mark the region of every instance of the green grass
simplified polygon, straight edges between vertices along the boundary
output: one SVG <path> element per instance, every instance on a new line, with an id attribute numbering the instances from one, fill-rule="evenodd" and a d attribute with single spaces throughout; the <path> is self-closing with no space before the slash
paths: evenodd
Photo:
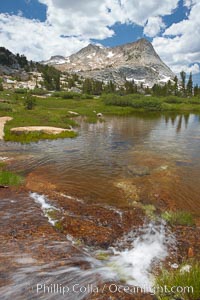
<path id="1" fill-rule="evenodd" d="M 0 111 L 11 112 L 12 111 L 12 107 L 11 104 L 5 103 L 0 103 Z"/>
<path id="2" fill-rule="evenodd" d="M 155 206 L 151 204 L 146 204 L 148 205 L 142 205 L 142 207 L 144 211 L 146 216 L 152 220 L 156 219 L 156 208 Z"/>
<path id="3" fill-rule="evenodd" d="M 97 253 L 96 253 L 95 257 L 96 259 L 104 261 L 105 259 L 105 261 L 109 259 L 110 258 L 110 254 L 106 252 L 99 252 Z"/>
<path id="4" fill-rule="evenodd" d="M 63 132 L 59 134 L 48 134 L 40 132 L 36 132 L 24 133 L 19 135 L 12 133 L 10 131 L 5 135 L 4 140 L 7 141 L 18 142 L 26 144 L 24 143 L 27 143 L 36 142 L 40 140 L 51 140 L 63 138 L 73 138 L 77 136 L 77 133 L 73 131 L 69 131 Z"/>
<path id="5" fill-rule="evenodd" d="M 167 211 L 162 214 L 161 217 L 170 224 L 172 225 L 176 225 L 191 226 L 195 225 L 194 219 L 191 213 L 190 212 L 182 211 L 177 211 L 175 212 L 171 211 Z"/>
<path id="6" fill-rule="evenodd" d="M 64 229 L 63 225 L 61 221 L 57 221 L 55 224 L 55 226 L 54 226 L 58 231 L 63 232 L 64 230 Z"/>
<path id="7" fill-rule="evenodd" d="M 171 293 L 165 293 L 161 291 L 157 291 L 157 296 L 159 300 L 179 299 L 190 300 L 195 300 L 199 299 L 200 295 L 200 263 L 198 262 L 187 262 L 189 263 L 183 265 L 178 269 L 174 270 L 174 269 L 169 271 L 164 269 L 161 272 L 159 276 L 157 276 L 156 281 L 156 287 L 158 286 L 162 287 L 166 286 L 170 292 Z M 174 294 L 171 290 L 174 287 L 181 287 L 186 289 L 181 291 L 176 290 Z M 187 265 L 191 266 L 189 272 L 187 271 L 183 271 L 183 266 Z M 185 287 L 193 287 L 189 289 Z"/>
<path id="8" fill-rule="evenodd" d="M 6 165 L 5 161 L 0 161 L 0 170 L 4 168 Z"/>
<path id="9" fill-rule="evenodd" d="M 5 110 L 0 110 L 0 116 L 10 116 L 14 119 L 6 123 L 5 128 L 5 140 L 8 141 L 22 142 L 23 143 L 35 142 L 41 139 L 49 139 L 68 138 L 72 138 L 78 135 L 74 132 L 65 132 L 58 135 L 49 135 L 42 133 L 37 132 L 19 135 L 10 132 L 10 129 L 15 127 L 32 126 L 48 126 L 59 127 L 67 129 L 71 126 L 75 127 L 79 125 L 69 117 L 68 109 L 64 100 L 60 100 L 64 103 L 57 103 L 56 99 L 52 98 L 42 99 L 37 98 L 36 103 L 36 107 L 32 110 L 26 110 L 24 107 L 24 94 L 19 94 L 16 99 L 16 94 L 10 91 L 6 94 L 4 90 L 2 96 L 0 93 L 0 97 L 7 99 L 10 98 L 10 105 L 12 108 L 12 112 Z M 9 96 L 6 95 L 9 93 Z"/>
<path id="10" fill-rule="evenodd" d="M 20 176 L 11 172 L 4 170 L 0 170 L 0 185 L 7 186 L 18 186 L 23 182 L 23 178 Z"/>
<path id="11" fill-rule="evenodd" d="M 56 209 L 47 209 L 46 211 L 46 215 L 50 218 L 54 220 L 58 219 L 59 215 L 58 217 L 59 214 L 59 211 Z"/>

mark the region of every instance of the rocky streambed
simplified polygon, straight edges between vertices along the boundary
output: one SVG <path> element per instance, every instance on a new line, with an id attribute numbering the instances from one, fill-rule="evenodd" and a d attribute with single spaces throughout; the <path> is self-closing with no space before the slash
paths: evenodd
<path id="1" fill-rule="evenodd" d="M 153 285 L 151 277 L 161 263 L 169 268 L 180 264 L 187 258 L 199 258 L 200 248 L 199 227 L 178 226 L 168 227 L 160 221 L 152 221 L 140 207 L 127 207 L 117 208 L 105 205 L 87 204 L 82 200 L 57 191 L 55 185 L 49 182 L 41 182 L 41 178 L 30 193 L 31 176 L 28 176 L 25 186 L 18 189 L 1 189 L 1 233 L 1 247 L 0 258 L 1 262 L 0 289 L 2 299 L 9 299 L 13 297 L 17 299 L 55 299 L 55 294 L 58 299 L 63 299 L 62 287 L 70 288 L 67 294 L 68 299 L 120 299 L 152 299 L 156 297 L 147 292 L 137 292 L 133 297 L 133 292 L 127 292 L 127 286 L 135 287 L 144 285 L 149 286 Z M 46 187 L 44 196 L 44 186 Z"/>

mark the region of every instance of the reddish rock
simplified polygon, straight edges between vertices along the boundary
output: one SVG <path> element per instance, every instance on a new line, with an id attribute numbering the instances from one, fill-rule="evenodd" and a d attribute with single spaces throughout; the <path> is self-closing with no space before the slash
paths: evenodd
<path id="1" fill-rule="evenodd" d="M 188 258 L 190 258 L 194 257 L 194 252 L 193 247 L 190 247 L 188 250 Z"/>

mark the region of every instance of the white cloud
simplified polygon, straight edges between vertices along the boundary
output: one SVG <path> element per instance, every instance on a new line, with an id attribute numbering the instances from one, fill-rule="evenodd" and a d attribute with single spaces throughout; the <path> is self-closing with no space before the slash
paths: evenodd
<path id="1" fill-rule="evenodd" d="M 40 2 L 47 5 L 47 22 L 52 25 L 59 34 L 68 35 L 78 36 L 84 38 L 89 38 L 102 39 L 110 37 L 114 34 L 113 30 L 109 29 L 108 26 L 112 26 L 117 20 L 114 19 L 108 9 L 107 2 L 106 0 L 100 1 L 89 0 L 85 1 L 75 1 L 70 0 L 66 1 L 62 0 L 40 0 Z"/>
<path id="2" fill-rule="evenodd" d="M 51 55 L 62 55 L 67 56 L 77 51 L 88 44 L 92 38 L 102 40 L 115 34 L 111 27 L 117 22 L 130 24 L 136 24 L 144 27 L 144 34 L 153 38 L 153 44 L 156 50 L 161 57 L 176 73 L 183 69 L 195 73 L 199 72 L 199 65 L 195 63 L 200 62 L 200 5 L 199 0 L 184 0 L 184 4 L 188 9 L 188 19 L 172 25 L 159 37 L 157 35 L 166 28 L 162 18 L 163 16 L 171 14 L 178 6 L 179 0 L 167 0 L 165 1 L 155 0 L 89 0 L 85 1 L 81 0 L 37 0 L 47 6 L 47 18 L 45 22 L 27 19 L 20 14 L 18 16 L 6 14 L 0 14 L 0 28 L 1 44 L 15 53 L 24 53 L 29 59 L 38 60 L 48 59 Z M 66 35 L 66 38 L 61 37 Z"/>
<path id="3" fill-rule="evenodd" d="M 20 10 L 19 9 L 17 15 L 19 16 L 23 16 L 23 12 Z"/>
<path id="4" fill-rule="evenodd" d="M 178 0 L 169 0 L 165 1 L 155 0 L 139 0 L 141 1 L 135 0 L 121 0 L 122 6 L 122 11 L 124 14 L 126 19 L 130 20 L 131 22 L 136 23 L 142 26 L 143 26 L 150 17 L 154 17 L 167 15 L 171 14 L 174 9 L 177 8 L 178 2 Z"/>
<path id="5" fill-rule="evenodd" d="M 196 63 L 188 67 L 187 65 L 187 67 L 183 67 L 183 70 L 187 73 L 193 72 L 191 73 L 196 74 L 200 72 L 200 68 L 198 64 Z"/>
<path id="6" fill-rule="evenodd" d="M 198 0 L 184 0 L 183 3 L 184 6 L 188 8 L 191 8 L 191 6 L 198 3 Z"/>
<path id="7" fill-rule="evenodd" d="M 132 23 L 144 26 L 149 18 L 150 25 L 153 22 L 158 24 L 163 27 L 162 22 L 160 18 L 155 19 L 153 18 L 170 14 L 178 6 L 178 0 L 169 0 L 165 1 L 155 0 L 120 0 L 89 0 L 85 1 L 81 0 L 67 0 L 69 1 L 61 0 L 38 0 L 47 6 L 47 19 L 49 23 L 54 25 L 57 29 L 59 31 L 65 34 L 72 35 L 77 35 L 89 38 L 101 39 L 112 36 L 114 32 L 108 28 L 117 22 L 126 23 Z"/>
<path id="8" fill-rule="evenodd" d="M 137 24 L 143 26 L 147 23 L 146 32 L 151 35 L 157 31 L 163 26 L 160 16 L 170 14 L 177 6 L 179 0 L 169 0 L 165 1 L 155 0 L 120 0 L 89 0 L 85 1 L 81 0 L 37 0 L 47 6 L 47 17 L 46 22 L 42 22 L 35 20 L 31 20 L 27 19 L 21 15 L 16 15 L 0 14 L 0 24 L 1 44 L 14 52 L 24 53 L 29 59 L 38 60 L 47 59 L 52 55 L 60 54 L 61 55 L 68 55 L 78 50 L 82 47 L 89 43 L 90 39 L 97 39 L 101 40 L 116 34 L 110 27 L 117 22 Z M 65 39 L 60 36 L 68 36 Z"/>
<path id="9" fill-rule="evenodd" d="M 186 72 L 188 75 L 191 71 L 193 73 L 191 74 L 196 74 L 200 73 L 200 68 L 198 64 L 196 63 L 190 66 L 181 64 L 177 64 L 173 66 L 173 70 L 176 74 L 180 74 L 180 70 L 181 72 L 182 70 Z"/>
<path id="10" fill-rule="evenodd" d="M 197 62 L 200 62 L 200 17 L 199 19 L 200 11 L 200 3 L 195 4 L 193 0 L 193 5 L 189 14 L 188 19 L 182 21 L 178 23 L 175 23 L 166 29 L 162 37 L 155 37 L 153 41 L 153 45 L 158 53 L 165 62 L 171 67 L 174 72 L 179 72 L 183 69 L 190 71 L 191 70 L 195 73 L 199 72 L 198 64 L 194 64 Z"/>
<path id="11" fill-rule="evenodd" d="M 150 17 L 147 22 L 147 23 L 144 28 L 144 33 L 145 35 L 151 37 L 155 37 L 158 33 L 159 35 L 160 31 L 166 27 L 161 17 Z"/>
<path id="12" fill-rule="evenodd" d="M 0 25 L 1 45 L 7 48 L 14 53 L 22 53 L 26 55 L 28 59 L 37 60 L 41 60 L 46 59 L 53 55 L 58 54 L 67 56 L 85 46 L 90 42 L 87 40 L 83 40 L 72 37 L 66 38 L 62 38 L 46 23 L 39 22 L 38 20 L 29 20 L 23 17 L 5 14 L 0 14 Z"/>

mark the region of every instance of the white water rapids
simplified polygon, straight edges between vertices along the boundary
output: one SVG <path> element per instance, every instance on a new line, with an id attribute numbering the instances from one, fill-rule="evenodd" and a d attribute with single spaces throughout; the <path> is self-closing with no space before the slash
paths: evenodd
<path id="1" fill-rule="evenodd" d="M 165 224 L 161 221 L 159 225 L 151 223 L 145 225 L 136 232 L 131 231 L 124 239 L 121 243 L 122 244 L 128 240 L 130 246 L 124 250 L 116 250 L 120 247 L 111 248 L 107 251 L 95 251 L 88 248 L 84 248 L 84 260 L 90 263 L 91 268 L 88 270 L 82 270 L 78 268 L 74 268 L 69 270 L 65 269 L 60 272 L 64 275 L 70 271 L 72 277 L 73 277 L 72 273 L 75 272 L 76 281 L 88 278 L 88 283 L 91 283 L 91 279 L 95 274 L 99 274 L 104 281 L 118 281 L 122 280 L 128 284 L 140 287 L 150 291 L 154 284 L 154 278 L 152 274 L 152 269 L 155 264 L 158 264 L 164 260 L 168 255 L 168 249 L 174 242 L 173 238 L 166 228 Z M 48 203 L 49 202 L 48 198 L 43 195 L 40 195 L 36 193 L 31 193 L 30 195 L 36 202 L 40 204 L 45 216 L 49 218 L 46 212 L 50 209 L 58 209 Z M 105 260 L 97 259 L 99 253 L 103 256 L 105 256 Z M 49 221 L 53 226 L 56 221 L 51 219 Z M 53 275 L 55 275 L 61 271 L 56 270 Z"/>

